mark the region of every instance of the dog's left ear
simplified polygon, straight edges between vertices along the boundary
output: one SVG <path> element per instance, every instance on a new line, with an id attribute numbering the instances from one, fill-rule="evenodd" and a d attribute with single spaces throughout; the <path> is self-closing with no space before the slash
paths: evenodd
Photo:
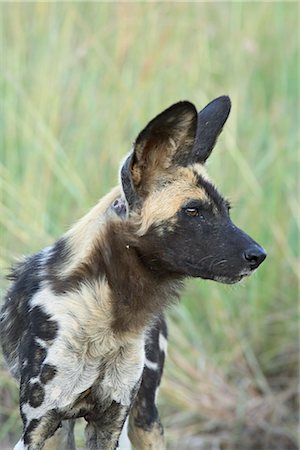
<path id="1" fill-rule="evenodd" d="M 121 169 L 121 181 L 124 193 L 130 207 L 133 205 L 137 198 L 146 196 L 152 181 L 155 177 L 159 177 L 164 171 L 175 165 L 184 165 L 190 156 L 195 140 L 197 125 L 197 111 L 194 105 L 186 100 L 173 105 L 154 118 L 139 134 L 134 144 L 133 151 L 126 159 Z"/>
<path id="2" fill-rule="evenodd" d="M 199 112 L 198 116 L 197 133 L 194 146 L 191 157 L 190 163 L 195 162 L 203 164 L 210 155 L 216 143 L 218 137 L 222 130 L 231 110 L 231 102 L 229 96 L 221 96 L 212 101 L 203 109 Z"/>

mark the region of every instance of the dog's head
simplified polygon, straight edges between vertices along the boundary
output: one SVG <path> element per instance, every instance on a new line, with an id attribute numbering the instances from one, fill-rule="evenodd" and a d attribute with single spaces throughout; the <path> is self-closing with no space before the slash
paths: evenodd
<path id="1" fill-rule="evenodd" d="M 226 283 L 234 283 L 253 272 L 262 262 L 266 256 L 265 250 L 249 236 L 232 223 L 229 212 L 229 203 L 219 193 L 207 176 L 204 166 L 229 115 L 231 105 L 229 97 L 223 96 L 214 100 L 198 113 L 193 104 L 185 101 L 174 104 L 156 117 L 143 129 L 136 139 L 132 152 L 126 159 L 121 169 L 121 183 L 128 206 L 128 217 L 138 223 L 138 239 L 136 249 L 145 264 L 152 270 L 166 273 L 210 279 Z"/>

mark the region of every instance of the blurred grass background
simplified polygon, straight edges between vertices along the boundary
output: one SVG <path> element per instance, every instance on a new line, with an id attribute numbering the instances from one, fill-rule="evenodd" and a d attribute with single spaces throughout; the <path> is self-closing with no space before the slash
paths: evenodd
<path id="1" fill-rule="evenodd" d="M 189 280 L 181 304 L 170 312 L 170 345 L 165 377 L 160 393 L 160 404 L 169 450 L 224 450 L 296 450 L 298 325 L 297 290 L 299 269 L 298 250 L 299 219 L 297 182 L 299 167 L 299 70 L 299 3 L 234 3 L 1 3 L 0 8 L 0 154 L 1 199 L 0 208 L 1 243 L 1 286 L 3 293 L 7 285 L 4 277 L 14 257 L 36 251 L 58 237 L 116 183 L 119 164 L 139 131 L 150 119 L 164 108 L 181 99 L 189 99 L 200 107 L 221 94 L 229 94 L 234 104 L 230 118 L 209 163 L 209 173 L 224 194 L 233 200 L 233 220 L 267 249 L 269 257 L 259 271 L 242 285 L 229 287 L 199 280 Z M 2 364 L 0 368 L 0 449 L 10 448 L 17 439 L 21 428 L 17 404 L 18 396 L 17 387 Z M 77 432 L 78 443 L 83 446 L 81 428 Z"/>

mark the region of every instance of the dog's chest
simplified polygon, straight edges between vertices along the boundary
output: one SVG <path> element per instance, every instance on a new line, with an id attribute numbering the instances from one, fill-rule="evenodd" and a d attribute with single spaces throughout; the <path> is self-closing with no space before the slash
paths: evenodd
<path id="1" fill-rule="evenodd" d="M 111 355 L 102 355 L 99 359 L 99 364 L 96 364 L 97 369 L 95 371 L 90 361 L 86 366 L 86 373 L 82 372 L 81 377 L 77 379 L 72 393 L 68 393 L 68 401 L 60 404 L 59 408 L 62 414 L 65 418 L 72 417 L 87 416 L 91 411 L 96 410 L 97 414 L 102 413 L 114 402 L 124 406 L 130 406 L 133 394 L 136 390 L 141 378 L 144 365 L 144 355 L 143 344 L 141 341 L 141 346 L 131 347 L 130 350 L 123 348 Z"/>
<path id="2" fill-rule="evenodd" d="M 62 411 L 72 411 L 76 416 L 76 411 L 88 409 L 90 403 L 96 401 L 104 405 L 114 401 L 123 405 L 129 406 L 131 402 L 132 392 L 141 378 L 144 362 L 144 333 L 137 334 L 129 333 L 117 336 L 112 331 L 109 325 L 110 317 L 109 308 L 103 303 L 98 307 L 89 302 L 88 296 L 84 296 L 84 302 L 69 298 L 64 302 L 55 297 L 49 290 L 40 295 L 36 296 L 31 306 L 39 309 L 47 318 L 43 325 L 43 330 L 47 330 L 47 323 L 53 328 L 54 323 L 57 330 L 55 337 L 49 341 L 42 339 L 41 335 L 34 336 L 35 341 L 45 350 L 46 355 L 42 363 L 40 374 L 45 366 L 53 368 L 54 375 L 51 380 L 46 380 L 44 384 L 39 376 L 32 382 L 41 383 L 44 394 L 43 404 L 34 407 L 30 405 L 24 406 L 30 416 L 35 417 L 42 415 L 43 411 L 50 408 L 56 408 Z"/>

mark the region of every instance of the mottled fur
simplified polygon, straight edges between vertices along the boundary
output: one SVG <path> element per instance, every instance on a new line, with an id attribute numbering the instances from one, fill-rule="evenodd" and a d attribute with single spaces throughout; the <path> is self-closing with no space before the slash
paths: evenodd
<path id="1" fill-rule="evenodd" d="M 167 331 L 162 312 L 178 298 L 183 279 L 189 275 L 229 283 L 238 281 L 258 267 L 265 257 L 263 249 L 230 221 L 227 203 L 210 182 L 203 167 L 229 114 L 230 102 L 226 96 L 212 102 L 198 114 L 191 102 L 180 102 L 172 106 L 151 121 L 139 135 L 132 151 L 121 167 L 121 183 L 61 238 L 53 245 L 17 264 L 10 275 L 12 283 L 7 293 L 1 316 L 1 341 L 5 357 L 12 374 L 20 383 L 20 410 L 24 426 L 23 435 L 15 450 L 75 449 L 73 434 L 74 419 L 82 417 L 86 420 L 86 445 L 89 450 L 115 450 L 126 419 L 129 415 L 129 437 L 137 449 L 164 450 L 163 430 L 155 403 L 165 358 Z"/>

